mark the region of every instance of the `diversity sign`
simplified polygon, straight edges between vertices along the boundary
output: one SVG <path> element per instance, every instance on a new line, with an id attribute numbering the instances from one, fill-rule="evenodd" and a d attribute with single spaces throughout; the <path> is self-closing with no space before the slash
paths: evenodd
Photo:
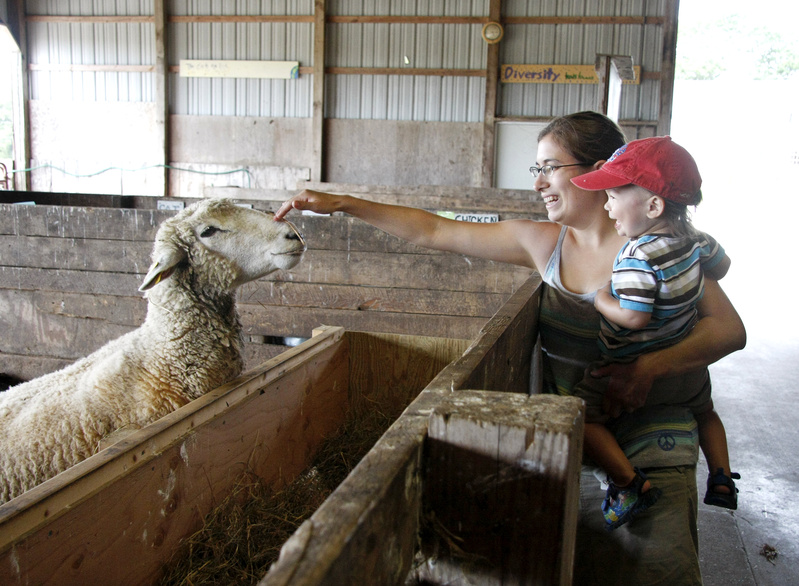
<path id="1" fill-rule="evenodd" d="M 506 83 L 573 84 L 595 84 L 599 82 L 593 65 L 510 65 L 502 65 L 500 69 L 500 81 Z M 640 66 L 634 66 L 635 80 L 624 81 L 625 84 L 640 84 Z"/>

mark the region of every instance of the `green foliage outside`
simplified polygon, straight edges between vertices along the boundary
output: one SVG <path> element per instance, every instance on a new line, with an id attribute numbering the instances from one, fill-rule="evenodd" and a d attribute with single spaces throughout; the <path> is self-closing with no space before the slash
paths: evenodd
<path id="1" fill-rule="evenodd" d="M 763 25 L 753 25 L 749 19 L 739 14 L 720 14 L 713 17 L 686 23 L 681 21 L 678 26 L 677 65 L 676 78 L 687 80 L 714 80 L 726 74 L 736 76 L 744 80 L 775 80 L 786 79 L 799 74 L 799 36 L 784 34 Z"/>

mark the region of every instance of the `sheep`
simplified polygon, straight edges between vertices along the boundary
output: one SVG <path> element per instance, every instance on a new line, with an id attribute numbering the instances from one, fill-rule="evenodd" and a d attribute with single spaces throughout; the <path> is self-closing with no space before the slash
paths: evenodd
<path id="1" fill-rule="evenodd" d="M 97 452 L 103 439 L 113 433 L 117 438 L 152 422 L 239 375 L 243 367 L 241 327 L 235 305 L 235 289 L 279 269 L 289 269 L 298 263 L 306 247 L 300 233 L 287 221 L 276 222 L 270 214 L 240 207 L 228 200 L 202 200 L 163 222 L 157 233 L 152 254 L 152 264 L 140 287 L 149 303 L 144 324 L 62 370 L 19 384 L 0 394 L 0 503 L 6 502 Z"/>

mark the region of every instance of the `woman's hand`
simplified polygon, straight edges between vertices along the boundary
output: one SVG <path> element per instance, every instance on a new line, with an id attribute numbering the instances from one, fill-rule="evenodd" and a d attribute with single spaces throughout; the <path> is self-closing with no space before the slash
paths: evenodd
<path id="1" fill-rule="evenodd" d="M 623 411 L 631 412 L 641 407 L 645 404 L 649 392 L 656 377 L 656 373 L 648 364 L 647 355 L 643 355 L 631 363 L 621 363 L 609 364 L 593 371 L 590 375 L 600 377 L 610 377 L 604 397 L 603 404 L 604 411 L 611 417 L 618 417 Z"/>
<path id="2" fill-rule="evenodd" d="M 342 202 L 346 196 L 332 194 L 310 190 L 305 190 L 283 203 L 279 209 L 275 212 L 274 219 L 278 221 L 283 220 L 290 210 L 294 209 L 301 210 L 307 210 L 321 214 L 330 214 L 337 211 L 341 211 L 341 206 Z"/>

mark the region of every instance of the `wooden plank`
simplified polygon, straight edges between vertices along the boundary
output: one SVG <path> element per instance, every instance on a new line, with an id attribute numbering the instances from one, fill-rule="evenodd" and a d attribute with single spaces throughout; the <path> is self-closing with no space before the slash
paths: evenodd
<path id="1" fill-rule="evenodd" d="M 81 294 L 89 294 L 119 296 L 134 296 L 141 298 L 138 288 L 142 281 L 142 275 L 111 272 L 93 272 L 90 279 L 85 271 L 62 269 L 49 269 L 30 267 L 20 267 L 0 266 L 0 282 L 4 288 L 22 290 L 60 291 Z"/>
<path id="2" fill-rule="evenodd" d="M 509 297 L 509 293 L 501 292 L 438 291 L 426 289 L 413 289 L 401 287 L 378 287 L 330 284 L 322 287 L 315 283 L 305 283 L 293 281 L 272 281 L 268 282 L 257 282 L 253 285 L 242 288 L 239 294 L 239 305 L 270 305 L 363 311 L 409 313 L 490 318 Z"/>
<path id="3" fill-rule="evenodd" d="M 475 336 L 486 321 L 486 318 L 479 318 L 417 314 L 336 310 L 325 310 L 308 308 L 298 311 L 284 307 L 263 307 L 251 313 L 246 306 L 239 310 L 245 327 L 244 334 L 253 334 L 308 337 L 313 329 L 319 324 L 340 326 L 350 330 L 404 334 L 413 334 L 425 336 L 470 339 Z"/>
<path id="4" fill-rule="evenodd" d="M 332 310 L 365 311 L 477 317 L 491 317 L 509 297 L 507 292 L 437 291 L 399 287 L 377 287 L 342 284 L 332 284 L 321 287 L 316 283 L 262 279 L 241 287 L 238 296 L 239 306 L 252 305 L 254 311 L 263 305 Z M 0 282 L 6 288 L 17 291 L 58 292 L 71 307 L 68 311 L 71 315 L 103 318 L 106 314 L 95 310 L 98 306 L 115 304 L 143 304 L 143 296 L 137 291 L 142 279 L 138 274 L 95 272 L 88 279 L 85 271 L 0 266 Z M 73 296 L 82 297 L 88 295 L 97 296 L 99 303 L 85 302 L 92 311 L 83 315 L 74 303 Z M 145 314 L 141 309 L 136 314 L 136 318 L 123 323 L 140 324 Z"/>
<path id="5" fill-rule="evenodd" d="M 377 586 L 402 584 L 410 568 L 417 541 L 421 503 L 421 469 L 423 444 L 427 429 L 427 417 L 403 416 L 383 436 L 309 520 L 305 522 L 283 546 L 279 559 L 258 586 L 339 586 L 343 584 L 366 584 Z"/>
<path id="6" fill-rule="evenodd" d="M 21 236 L 0 236 L 0 262 L 7 266 L 21 266 L 54 269 L 69 269 L 78 270 L 145 274 L 150 263 L 151 242 L 145 242 L 118 240 L 80 239 Z"/>
<path id="7" fill-rule="evenodd" d="M 305 253 L 302 262 L 290 272 L 293 280 L 323 284 L 343 284 L 386 287 L 401 285 L 407 288 L 480 292 L 503 292 L 512 291 L 530 275 L 531 269 L 494 262 L 483 259 L 452 254 L 416 254 L 400 255 L 366 252 L 355 250 L 343 255 L 340 251 L 311 250 Z"/>
<path id="8" fill-rule="evenodd" d="M 176 214 L 175 212 L 152 210 L 119 209 L 108 207 L 78 207 L 74 205 L 46 205 L 24 206 L 5 204 L 0 204 L 0 234 L 10 234 L 24 236 L 42 236 L 58 238 L 77 238 L 111 240 L 144 241 L 153 242 L 158 228 L 163 221 Z"/>
<path id="9" fill-rule="evenodd" d="M 477 69 L 460 69 L 426 68 L 388 67 L 334 67 L 325 67 L 325 73 L 333 75 L 372 75 L 421 76 L 460 77 L 485 77 L 486 73 L 485 70 Z"/>
<path id="10" fill-rule="evenodd" d="M 76 318 L 59 312 L 60 306 L 57 293 L 18 292 L 10 289 L 0 289 L 0 304 L 5 310 L 0 313 L 0 328 L 3 332 L 0 347 L 1 352 L 24 355 L 31 354 L 73 361 L 89 354 L 102 346 L 109 340 L 114 339 L 134 329 L 139 323 L 119 323 L 106 319 L 92 319 L 82 316 Z M 125 309 L 120 312 L 122 322 L 134 322 Z M 70 295 L 70 300 L 91 302 L 90 298 Z M 109 307 L 109 315 L 114 311 Z"/>
<path id="11" fill-rule="evenodd" d="M 470 345 L 464 354 L 441 371 L 409 406 L 345 480 L 312 516 L 284 545 L 279 559 L 259 584 L 273 586 L 339 585 L 344 583 L 385 584 L 402 584 L 410 567 L 415 549 L 408 545 L 417 541 L 421 510 L 420 486 L 422 473 L 421 456 L 429 419 L 434 408 L 471 378 L 471 368 L 481 368 L 480 380 L 503 381 L 505 363 L 489 358 L 499 353 L 493 352 L 491 341 L 505 340 L 501 330 L 509 324 L 527 321 L 526 313 L 537 305 L 540 281 L 536 276 L 522 286 L 506 310 L 501 309 Z M 577 498 L 576 493 L 569 493 L 567 499 Z M 384 529 L 391 526 L 389 539 Z M 528 369 L 531 355 L 526 355 Z M 534 329 L 527 334 L 534 337 Z"/>
<path id="12" fill-rule="evenodd" d="M 272 483 L 288 482 L 306 466 L 309 455 L 325 434 L 332 432 L 343 421 L 347 398 L 347 348 L 342 329 L 329 328 L 317 337 L 267 362 L 261 369 L 249 373 L 195 401 L 0 507 L 0 582 L 5 584 L 40 583 L 78 584 L 95 583 L 136 584 L 155 581 L 165 560 L 181 538 L 198 527 L 202 517 L 231 488 L 242 471 L 249 469 Z"/>
<path id="13" fill-rule="evenodd" d="M 424 471 L 425 528 L 422 533 L 422 550 L 428 561 L 417 566 L 416 576 L 422 584 L 477 583 L 488 586 L 506 584 L 571 584 L 579 498 L 579 473 L 581 462 L 584 413 L 582 401 L 577 398 L 482 391 L 463 391 L 452 394 L 436 406 L 430 419 Z"/>
<path id="14" fill-rule="evenodd" d="M 531 269 L 453 254 L 418 254 L 398 255 L 354 250 L 350 252 L 317 250 L 312 249 L 307 252 L 299 265 L 286 273 L 274 273 L 273 279 L 292 274 L 291 279 L 308 283 L 390 287 L 401 285 L 407 288 L 449 290 L 491 293 L 511 291 L 530 274 Z M 141 242 L 93 240 L 0 235 L 0 263 L 7 266 L 26 267 L 58 270 L 62 269 L 95 272 L 112 272 L 144 275 L 149 267 L 152 244 Z"/>
<path id="15" fill-rule="evenodd" d="M 530 359 L 535 343 L 541 282 L 540 277 L 535 273 L 520 287 L 481 330 L 480 334 L 460 359 L 447 366 L 426 389 L 446 393 L 452 389 L 467 388 L 525 393 L 530 392 Z"/>
<path id="16" fill-rule="evenodd" d="M 469 340 L 413 335 L 348 331 L 348 337 L 352 359 L 350 367 L 350 402 L 354 410 L 368 410 L 369 406 L 377 406 L 395 418 L 404 410 L 427 384 L 448 364 L 463 354 L 469 344 Z"/>

